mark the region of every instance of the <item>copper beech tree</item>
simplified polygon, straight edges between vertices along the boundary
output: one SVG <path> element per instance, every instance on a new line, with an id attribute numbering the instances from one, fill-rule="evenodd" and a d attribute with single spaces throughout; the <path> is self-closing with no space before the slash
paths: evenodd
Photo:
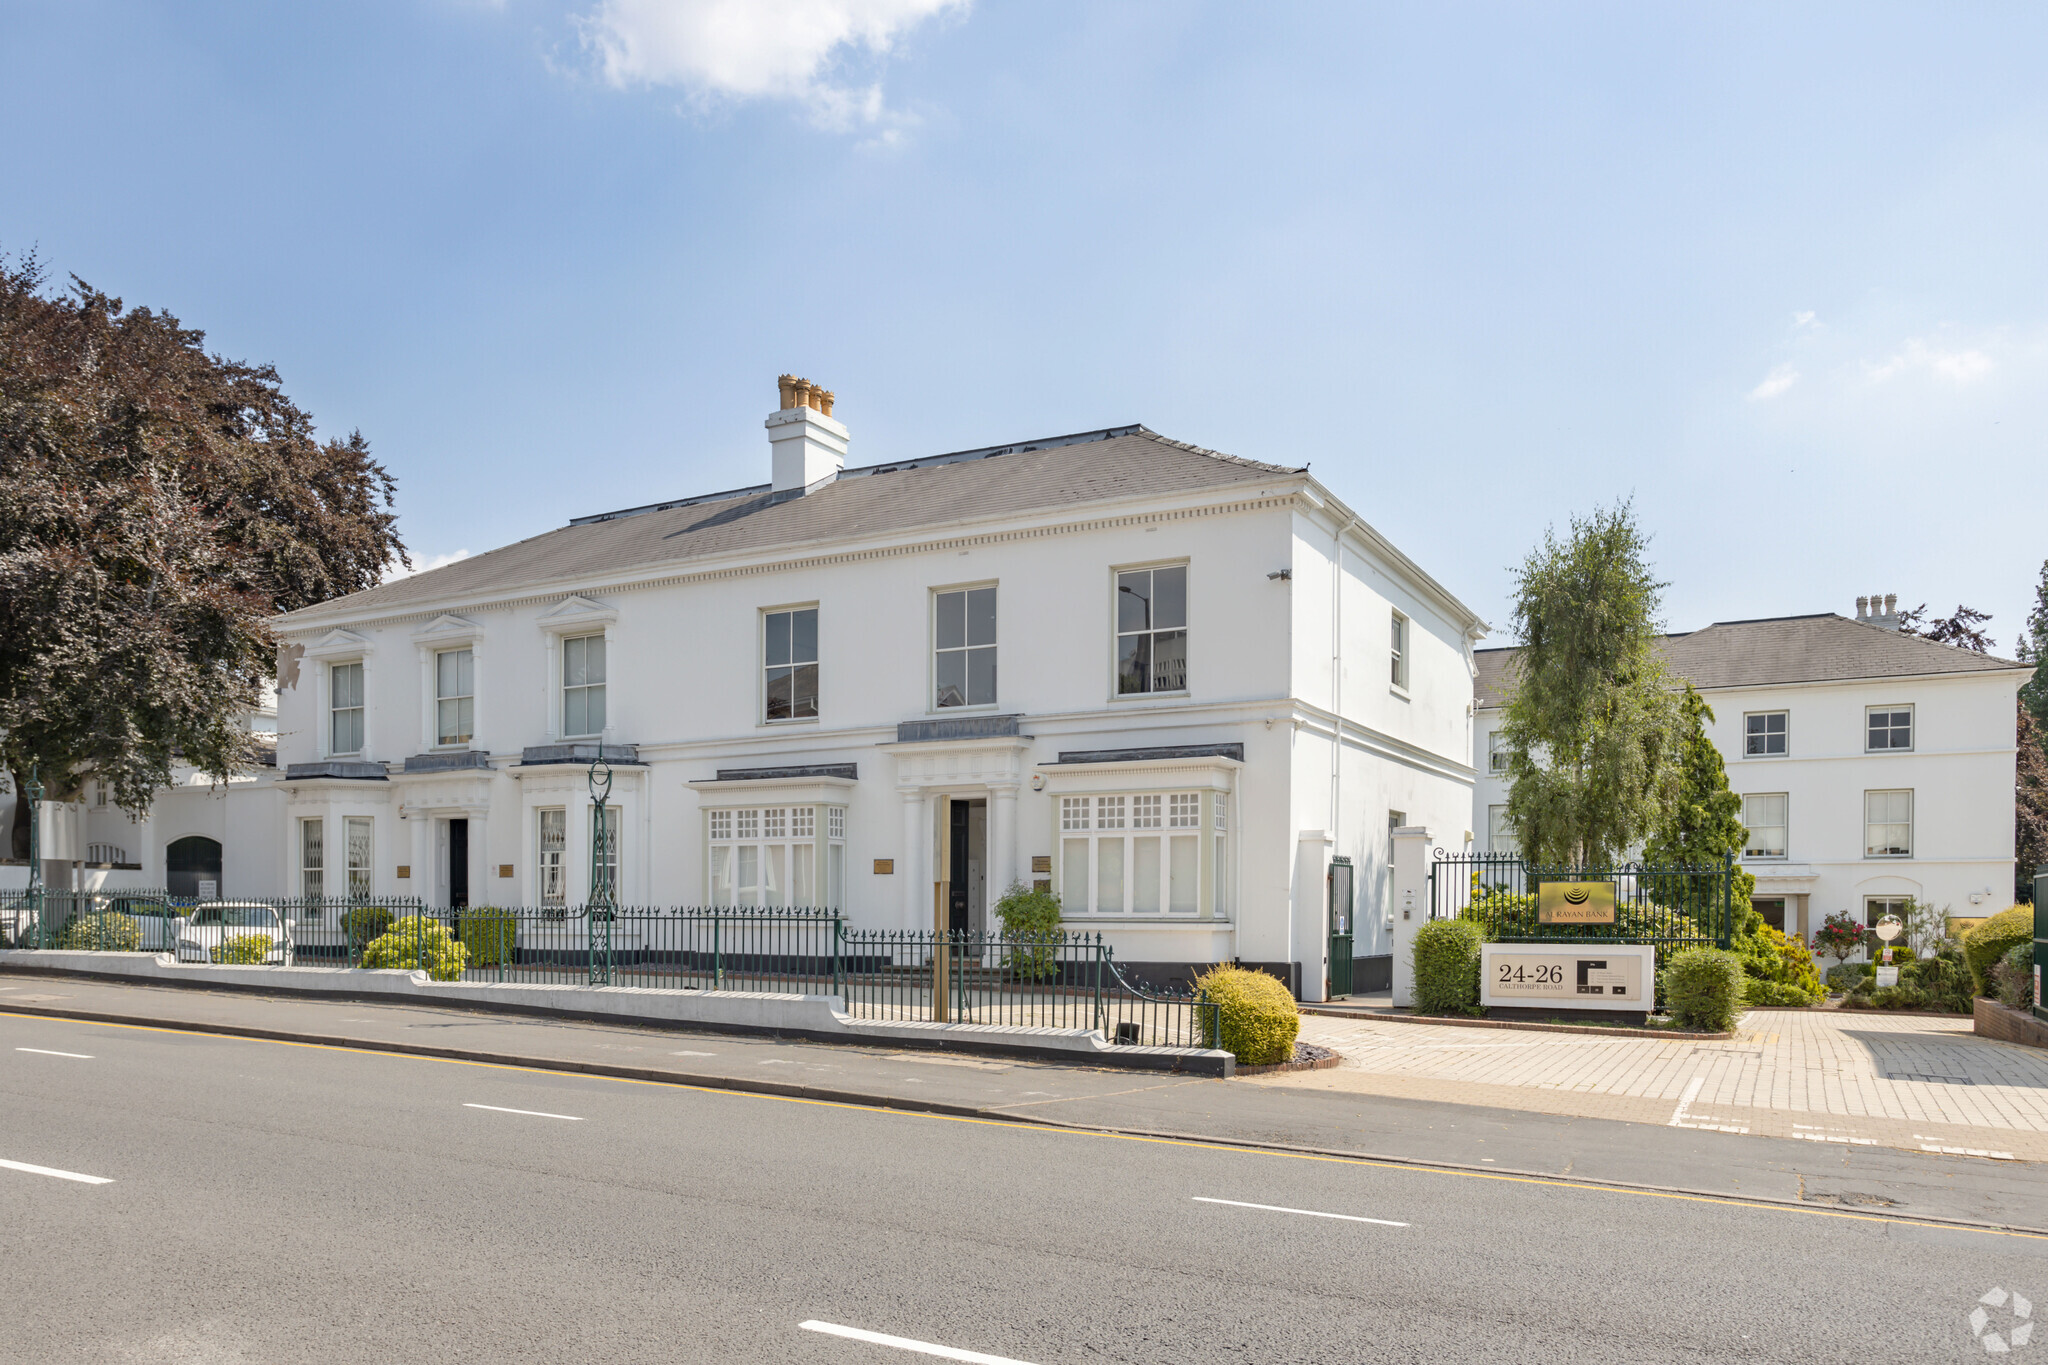
<path id="1" fill-rule="evenodd" d="M 387 562 L 405 559 L 390 506 L 395 484 L 358 432 L 343 440 L 317 440 L 311 417 L 286 397 L 275 369 L 208 354 L 203 336 L 166 312 L 132 308 L 75 278 L 63 293 L 48 291 L 32 256 L 0 260 L 0 759 L 19 785 L 32 763 L 52 796 L 69 796 L 88 775 L 107 785 L 113 803 L 140 815 L 178 760 L 222 776 L 253 761 L 252 739 L 241 720 L 276 669 L 268 616 L 375 585 Z M 17 802 L 12 855 L 26 852 L 25 803 Z"/>

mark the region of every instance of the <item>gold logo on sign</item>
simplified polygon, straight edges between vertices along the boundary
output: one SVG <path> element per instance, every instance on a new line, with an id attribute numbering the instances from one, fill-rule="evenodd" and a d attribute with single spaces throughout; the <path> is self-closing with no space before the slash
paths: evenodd
<path id="1" fill-rule="evenodd" d="M 1613 883 L 1605 881 L 1547 882 L 1539 888 L 1539 922 L 1545 924 L 1611 924 L 1615 922 L 1615 896 Z"/>

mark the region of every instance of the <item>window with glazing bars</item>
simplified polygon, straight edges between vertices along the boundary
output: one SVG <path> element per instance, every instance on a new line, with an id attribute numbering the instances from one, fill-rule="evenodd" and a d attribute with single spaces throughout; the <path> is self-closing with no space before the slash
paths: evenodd
<path id="1" fill-rule="evenodd" d="M 1201 793 L 1066 796 L 1060 799 L 1062 908 L 1069 918 L 1090 914 L 1115 915 L 1196 914 L 1200 903 Z M 1216 846 L 1222 848 L 1221 800 L 1218 796 Z M 1224 866 L 1220 851 L 1215 865 L 1219 880 Z"/>
<path id="2" fill-rule="evenodd" d="M 935 597 L 935 622 L 934 701 L 937 708 L 994 705 L 997 699 L 996 610 L 996 588 L 986 587 L 937 593 Z"/>
<path id="3" fill-rule="evenodd" d="M 1117 690 L 1120 695 L 1184 691 L 1187 687 L 1187 565 L 1124 571 L 1116 574 Z"/>
<path id="4" fill-rule="evenodd" d="M 331 754 L 346 755 L 360 753 L 364 742 L 363 666 L 359 661 L 333 665 L 330 670 Z"/>
<path id="5" fill-rule="evenodd" d="M 304 818 L 299 821 L 301 881 L 300 894 L 308 898 L 324 897 L 324 821 L 319 818 Z"/>
<path id="6" fill-rule="evenodd" d="M 1789 712 L 1781 711 L 1760 713 L 1751 713 L 1745 716 L 1745 756 L 1779 756 L 1788 753 Z"/>
<path id="7" fill-rule="evenodd" d="M 819 710 L 818 611 L 815 607 L 765 613 L 764 617 L 765 719 L 769 721 L 817 718 Z"/>
<path id="8" fill-rule="evenodd" d="M 373 833 L 374 823 L 372 817 L 350 816 L 345 818 L 347 893 L 351 899 L 368 899 L 372 894 L 373 858 Z"/>
<path id="9" fill-rule="evenodd" d="M 1867 751 L 1910 750 L 1913 745 L 1913 712 L 1910 707 L 1902 708 L 1872 708 L 1867 710 Z"/>
<path id="10" fill-rule="evenodd" d="M 826 839 L 817 839 L 821 808 L 804 805 L 713 810 L 709 812 L 709 898 L 711 905 L 777 908 L 837 908 L 843 903 L 845 807 L 822 807 Z"/>
<path id="11" fill-rule="evenodd" d="M 446 746 L 470 743 L 473 733 L 473 650 L 463 649 L 439 651 L 435 657 L 436 717 L 436 744 Z"/>
<path id="12" fill-rule="evenodd" d="M 564 736 L 598 736 L 606 727 L 606 640 L 603 634 L 565 639 L 563 643 L 563 677 L 562 710 Z"/>
<path id="13" fill-rule="evenodd" d="M 565 872 L 566 810 L 559 808 L 538 810 L 538 844 L 537 848 L 538 896 L 542 906 L 560 907 L 565 904 L 566 882 Z"/>

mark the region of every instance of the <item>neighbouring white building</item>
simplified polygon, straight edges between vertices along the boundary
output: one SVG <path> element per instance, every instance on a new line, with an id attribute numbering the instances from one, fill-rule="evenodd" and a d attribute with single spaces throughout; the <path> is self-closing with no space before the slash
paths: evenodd
<path id="1" fill-rule="evenodd" d="M 1007 885 L 1037 882 L 1058 891 L 1071 928 L 1099 932 L 1156 981 L 1227 959 L 1269 966 L 1311 999 L 1324 997 L 1332 930 L 1353 927 L 1364 987 L 1387 979 L 1389 828 L 1403 823 L 1462 828 L 1471 807 L 1474 614 L 1302 469 L 1232 458 L 1129 426 L 849 469 L 830 393 L 786 378 L 768 428 L 767 483 L 596 515 L 484 555 L 280 617 L 279 818 L 226 832 L 232 891 L 422 897 L 435 904 L 577 905 L 588 895 L 593 836 L 585 770 L 601 750 L 615 770 L 616 882 L 625 904 L 837 907 L 860 929 L 930 929 L 939 893 L 949 925 L 978 930 Z M 949 841 L 950 882 L 935 884 L 939 840 Z M 251 885 L 231 873 L 247 840 Z"/>
<path id="2" fill-rule="evenodd" d="M 2032 668 L 1901 633 L 1890 597 L 1859 599 L 1857 620 L 1829 614 L 1719 623 L 1662 641 L 1669 666 L 1698 689 L 1715 714 L 1708 733 L 1723 757 L 1732 789 L 1742 795 L 1749 838 L 1742 865 L 1757 878 L 1755 903 L 1768 922 L 1808 941 L 1829 914 L 1846 911 L 1869 925 L 1910 897 L 1963 917 L 1991 913 L 2011 903 L 2015 852 L 2016 693 Z M 1499 730 L 1512 649 L 1477 650 L 1478 685 L 1473 822 L 1488 851 L 1514 849 L 1505 820 L 1507 785 Z"/>
<path id="3" fill-rule="evenodd" d="M 112 804 L 107 785 L 88 778 L 74 801 L 43 801 L 39 845 L 44 884 L 53 888 L 114 891 L 152 889 L 182 896 L 267 895 L 288 879 L 280 840 L 285 800 L 272 759 L 276 725 L 275 698 L 269 695 L 244 719 L 257 738 L 262 765 L 221 782 L 187 765 L 174 765 L 171 784 L 157 793 L 146 816 L 137 820 Z M 0 891 L 21 889 L 27 885 L 29 866 L 5 841 L 20 795 L 0 776 L 0 853 Z"/>

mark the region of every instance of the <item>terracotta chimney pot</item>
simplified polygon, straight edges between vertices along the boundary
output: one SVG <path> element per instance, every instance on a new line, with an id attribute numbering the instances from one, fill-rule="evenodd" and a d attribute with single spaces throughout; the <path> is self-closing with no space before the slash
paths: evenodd
<path id="1" fill-rule="evenodd" d="M 794 394 L 795 376 L 785 373 L 778 377 L 779 403 L 780 410 L 789 410 L 795 406 Z"/>

